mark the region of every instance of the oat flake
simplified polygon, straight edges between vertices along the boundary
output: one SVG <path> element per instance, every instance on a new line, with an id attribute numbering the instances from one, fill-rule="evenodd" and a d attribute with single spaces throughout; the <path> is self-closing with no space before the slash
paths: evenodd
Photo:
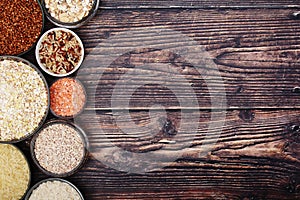
<path id="1" fill-rule="evenodd" d="M 72 23 L 77 22 L 88 16 L 89 13 L 93 6 L 94 2 L 94 0 L 45 0 L 45 5 L 48 10 L 49 14 L 54 18 L 60 21 L 61 22 L 68 23 Z"/>

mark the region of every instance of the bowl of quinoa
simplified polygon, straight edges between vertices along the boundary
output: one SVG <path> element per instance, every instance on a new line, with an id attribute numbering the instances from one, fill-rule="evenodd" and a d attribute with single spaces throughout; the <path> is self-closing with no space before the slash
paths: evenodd
<path id="1" fill-rule="evenodd" d="M 48 175 L 55 177 L 66 177 L 71 175 L 77 172 L 83 165 L 87 158 L 89 145 L 85 132 L 77 125 L 71 122 L 64 120 L 59 119 L 55 119 L 45 123 L 43 127 L 36 133 L 31 141 L 31 154 L 34 162 L 39 168 L 43 172 Z"/>
<path id="2" fill-rule="evenodd" d="M 50 103 L 50 95 L 47 83 L 43 75 L 34 65 L 27 61 L 18 57 L 10 56 L 0 56 L 0 78 L 0 142 L 5 143 L 14 143 L 26 139 L 36 132 L 43 124 L 48 114 Z"/>

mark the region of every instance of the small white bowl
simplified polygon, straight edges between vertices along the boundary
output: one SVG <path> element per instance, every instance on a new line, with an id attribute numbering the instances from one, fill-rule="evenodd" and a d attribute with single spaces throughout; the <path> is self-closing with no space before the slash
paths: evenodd
<path id="1" fill-rule="evenodd" d="M 57 77 L 65 77 L 72 74 L 73 73 L 78 70 L 82 63 L 84 59 L 84 47 L 82 42 L 78 35 L 72 31 L 66 28 L 53 28 L 44 33 L 40 38 L 36 46 L 35 53 L 37 62 L 43 71 L 52 76 Z M 75 66 L 73 70 L 67 73 L 61 74 L 56 74 L 49 70 L 41 63 L 40 58 L 39 50 L 41 43 L 43 40 L 43 38 L 51 32 L 53 32 L 54 31 L 62 31 L 71 33 L 76 39 L 81 47 L 81 57 L 77 65 L 78 66 Z"/>

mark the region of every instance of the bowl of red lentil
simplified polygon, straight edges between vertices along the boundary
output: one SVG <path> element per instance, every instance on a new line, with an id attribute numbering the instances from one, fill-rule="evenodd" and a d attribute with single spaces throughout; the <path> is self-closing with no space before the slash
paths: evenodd
<path id="1" fill-rule="evenodd" d="M 0 143 L 16 143 L 31 137 L 44 123 L 48 115 L 50 104 L 50 94 L 48 85 L 43 75 L 35 66 L 25 59 L 13 56 L 0 56 L 0 78 Z"/>
<path id="2" fill-rule="evenodd" d="M 70 182 L 66 180 L 58 178 L 48 178 L 37 183 L 28 191 L 25 197 L 25 200 L 44 200 L 46 195 L 47 199 L 48 199 L 71 200 L 69 199 L 76 200 L 84 200 L 84 198 L 78 188 Z"/>
<path id="3" fill-rule="evenodd" d="M 100 4 L 100 0 L 46 0 L 42 0 L 42 5 L 44 9 L 45 13 L 45 14 L 50 21 L 54 24 L 61 27 L 70 28 L 78 28 L 86 23 L 93 18 L 96 14 Z"/>
<path id="4" fill-rule="evenodd" d="M 38 0 L 10 0 L 8 1 L 0 1 L 1 14 L 0 21 L 1 26 L 0 33 L 0 55 L 22 55 L 28 52 L 34 47 L 44 28 L 44 23 L 45 21 L 44 16 L 44 12 L 42 6 Z"/>
<path id="5" fill-rule="evenodd" d="M 87 101 L 87 96 L 86 91 L 82 83 L 76 78 L 66 77 L 56 80 L 50 87 L 50 110 L 53 115 L 59 118 L 64 119 L 70 119 L 74 118 L 83 112 L 84 109 Z"/>
<path id="6" fill-rule="evenodd" d="M 57 77 L 63 77 L 68 76 L 72 74 L 79 69 L 83 61 L 84 57 L 84 47 L 82 42 L 78 35 L 72 31 L 68 29 L 64 28 L 54 28 L 45 32 L 40 38 L 36 46 L 35 54 L 37 62 L 42 69 L 44 71 L 48 74 Z"/>
<path id="7" fill-rule="evenodd" d="M 88 157 L 89 145 L 87 137 L 84 131 L 76 124 L 69 121 L 59 119 L 55 119 L 45 123 L 43 127 L 33 136 L 30 147 L 31 155 L 35 164 L 36 164 L 41 171 L 50 176 L 57 177 L 66 177 L 74 174 L 81 168 Z"/>

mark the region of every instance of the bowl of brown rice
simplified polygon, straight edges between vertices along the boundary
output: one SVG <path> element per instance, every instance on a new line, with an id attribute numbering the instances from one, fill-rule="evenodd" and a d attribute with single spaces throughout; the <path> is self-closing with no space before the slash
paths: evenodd
<path id="1" fill-rule="evenodd" d="M 40 38 L 37 44 L 35 52 L 37 62 L 40 67 L 44 71 L 48 74 L 55 77 L 64 77 L 72 74 L 79 69 L 83 61 L 84 57 L 84 47 L 82 42 L 78 35 L 74 32 L 68 29 L 64 28 L 53 28 L 44 33 Z"/>

